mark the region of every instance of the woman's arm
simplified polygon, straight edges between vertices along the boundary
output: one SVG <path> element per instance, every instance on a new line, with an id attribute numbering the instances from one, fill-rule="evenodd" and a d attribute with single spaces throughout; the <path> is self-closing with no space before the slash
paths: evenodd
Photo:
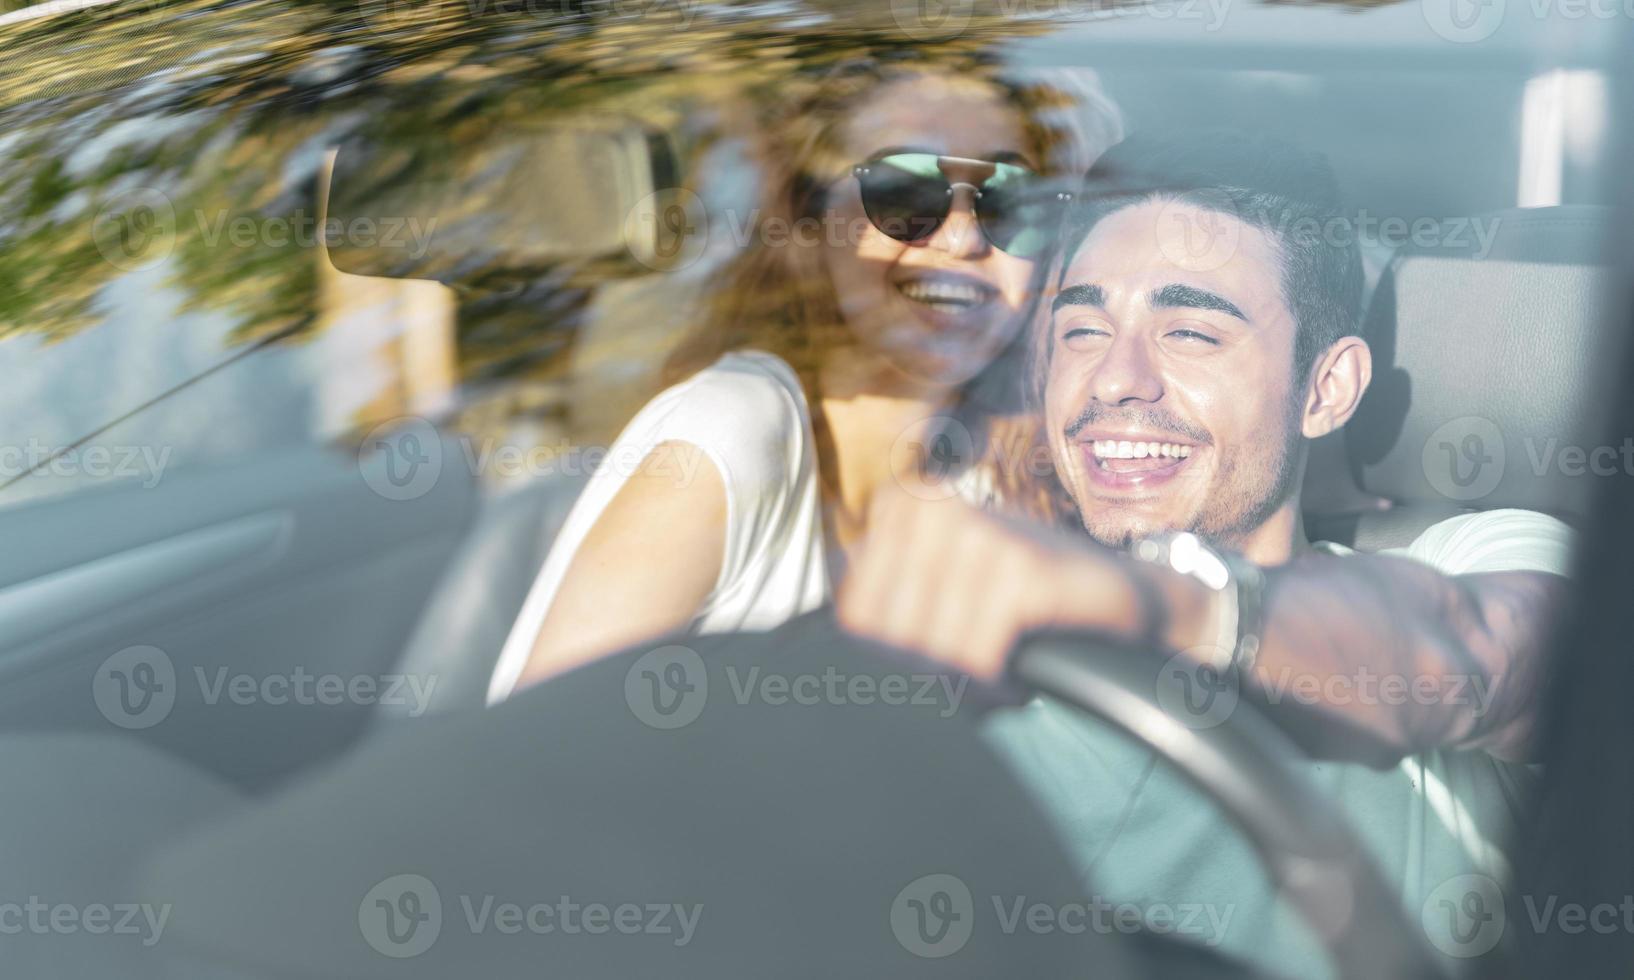
<path id="1" fill-rule="evenodd" d="M 715 587 L 724 562 L 727 500 L 723 477 L 713 461 L 691 444 L 668 442 L 654 448 L 604 509 L 574 555 L 543 623 L 517 685 L 518 689 L 564 672 L 611 652 L 687 627 Z M 676 466 L 677 456 L 702 460 L 702 465 Z"/>

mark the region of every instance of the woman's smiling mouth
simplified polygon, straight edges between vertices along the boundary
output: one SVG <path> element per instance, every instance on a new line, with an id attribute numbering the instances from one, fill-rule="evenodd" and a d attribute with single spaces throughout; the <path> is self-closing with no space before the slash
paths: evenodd
<path id="1" fill-rule="evenodd" d="M 916 276 L 898 281 L 894 284 L 900 294 L 911 303 L 942 316 L 962 317 L 986 307 L 998 293 L 996 289 L 971 277 L 957 274 L 940 273 Z"/>

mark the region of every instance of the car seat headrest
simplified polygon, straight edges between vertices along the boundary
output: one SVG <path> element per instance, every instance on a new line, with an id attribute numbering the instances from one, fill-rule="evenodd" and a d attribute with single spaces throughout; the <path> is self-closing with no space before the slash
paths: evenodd
<path id="1" fill-rule="evenodd" d="M 1495 212 L 1470 219 L 1464 230 L 1447 223 L 1443 245 L 1403 247 L 1387 266 L 1368 310 L 1364 330 L 1374 355 L 1374 380 L 1347 432 L 1351 461 L 1362 489 L 1401 504 L 1483 510 L 1515 506 L 1573 517 L 1582 513 L 1593 468 L 1623 464 L 1590 445 L 1597 434 L 1583 425 L 1604 381 L 1595 364 L 1605 357 L 1605 318 L 1613 309 L 1614 272 L 1606 264 L 1613 221 L 1611 210 L 1584 205 Z"/>

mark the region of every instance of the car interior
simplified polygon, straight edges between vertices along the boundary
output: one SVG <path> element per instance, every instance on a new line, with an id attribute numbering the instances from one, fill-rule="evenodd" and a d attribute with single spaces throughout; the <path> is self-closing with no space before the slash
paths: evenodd
<path id="1" fill-rule="evenodd" d="M 747 197 L 756 166 L 738 75 L 632 52 L 681 34 L 661 19 L 628 30 L 626 51 L 555 52 L 553 39 L 580 36 L 543 16 L 454 27 L 414 5 L 117 1 L 76 11 L 0 13 L 0 44 L 33 70 L 155 34 L 208 35 L 172 74 L 97 70 L 50 91 L 1 96 L 0 293 L 0 370 L 15 381 L 0 399 L 0 444 L 70 446 L 0 475 L 0 866 L 25 894 L 92 903 L 111 891 L 175 904 L 166 942 L 137 951 L 106 936 L 0 937 L 4 972 L 33 977 L 385 977 L 871 975 L 1226 977 L 1263 975 L 1203 945 L 1155 935 L 976 935 L 949 961 L 908 956 L 862 895 L 892 894 L 921 869 L 954 860 L 976 893 L 1071 897 L 1079 887 L 1049 826 L 964 719 L 835 706 L 802 714 L 750 703 L 670 734 L 595 708 L 621 699 L 632 650 L 486 709 L 489 680 L 527 593 L 591 468 L 580 452 L 608 442 L 649 393 L 672 337 L 732 247 L 723 235 L 680 249 L 665 235 Z M 1517 507 L 1558 516 L 1584 535 L 1578 567 L 1597 584 L 1562 626 L 1542 768 L 1550 774 L 1526 873 L 1559 893 L 1614 894 L 1609 868 L 1626 856 L 1634 783 L 1594 766 L 1590 726 L 1634 736 L 1612 687 L 1617 588 L 1630 584 L 1627 474 L 1594 481 L 1547 461 L 1564 447 L 1619 444 L 1628 425 L 1626 182 L 1629 30 L 1513 17 L 1481 44 L 1447 43 L 1416 0 L 1395 5 L 1266 3 L 1233 7 L 1217 28 L 1170 18 L 1067 15 L 966 36 L 1022 70 L 1094 73 L 1128 128 L 1239 127 L 1289 136 L 1329 153 L 1353 208 L 1381 218 L 1420 215 L 1494 234 L 1420 242 L 1381 234 L 1362 243 L 1370 279 L 1362 332 L 1374 351 L 1374 382 L 1355 420 L 1313 451 L 1304 519 L 1309 536 L 1372 553 L 1405 546 L 1432 524 L 1461 513 Z M 1015 661 L 1025 681 L 1142 740 L 1206 792 L 1285 886 L 1284 898 L 1320 935 L 1337 977 L 1525 976 L 1537 955 L 1587 978 L 1628 953 L 1627 934 L 1572 946 L 1556 935 L 1460 963 L 1434 952 L 1335 804 L 1301 783 L 1290 762 L 1327 747 L 1248 710 L 1208 733 L 1177 727 L 1155 702 L 1148 652 L 1066 636 L 1040 639 Z M 359 940 L 358 897 L 394 874 L 425 875 L 447 893 L 523 894 L 540 879 L 565 892 L 681 895 L 736 925 L 678 949 L 667 934 L 616 946 L 564 936 L 541 965 L 536 944 L 493 942 L 449 927 L 426 954 L 394 960 Z M 695 10 L 684 40 L 746 70 L 786 35 L 792 62 L 884 45 L 934 58 L 839 1 Z M 158 263 L 103 261 L 91 239 L 45 253 L 53 212 L 92 226 L 98 200 L 142 183 L 163 189 Z M 315 227 L 436 228 L 423 249 L 321 233 L 296 262 L 263 243 L 243 249 L 188 223 L 220 201 L 227 212 L 309 218 Z M 770 632 L 700 642 L 722 664 L 796 663 L 817 651 L 866 676 L 884 661 L 816 613 Z M 435 678 L 430 697 L 318 704 L 234 702 L 234 677 L 298 673 Z M 162 650 L 160 721 L 121 723 L 91 693 L 133 648 Z M 159 444 L 175 457 L 150 485 L 51 465 L 91 447 Z M 1426 459 L 1480 462 L 1467 437 L 1497 428 L 1495 483 L 1447 486 Z M 496 448 L 546 446 L 552 453 L 505 471 Z M 398 465 L 428 465 L 431 478 L 402 493 Z M 678 80 L 639 101 L 637 83 L 672 70 Z"/>

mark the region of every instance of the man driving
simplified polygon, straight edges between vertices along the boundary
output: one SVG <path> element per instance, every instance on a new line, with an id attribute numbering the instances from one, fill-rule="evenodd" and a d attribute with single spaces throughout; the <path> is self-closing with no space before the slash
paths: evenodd
<path id="1" fill-rule="evenodd" d="M 1358 332 L 1363 278 L 1354 236 L 1341 236 L 1336 183 L 1323 158 L 1271 140 L 1216 134 L 1169 139 L 1132 137 L 1098 161 L 1063 227 L 1053 294 L 1035 324 L 1032 384 L 1057 478 L 1088 535 L 1068 538 L 1021 527 L 953 500 L 928 502 L 900 492 L 876 499 L 871 534 L 837 597 L 840 618 L 850 629 L 998 681 L 1015 641 L 1030 629 L 1065 625 L 1145 641 L 1195 668 L 1229 678 L 1261 706 L 1296 708 L 1322 722 L 1302 742 L 1322 758 L 1371 762 L 1311 762 L 1309 776 L 1339 801 L 1415 914 L 1444 883 L 1475 873 L 1501 882 L 1509 869 L 1501 852 L 1523 791 L 1549 617 L 1565 588 L 1568 530 L 1552 517 L 1514 510 L 1464 515 L 1433 526 L 1402 551 L 1367 556 L 1306 538 L 1299 495 L 1311 442 L 1340 428 L 1353 416 L 1372 376 L 1371 352 Z M 1223 830 L 1220 812 L 1143 748 L 1047 699 L 990 718 L 990 739 L 1053 817 L 1089 885 L 1111 901 L 1208 908 L 1218 929 L 1190 937 L 1289 976 L 1322 975 L 1321 948 L 1276 897 L 1248 844 Z"/>

